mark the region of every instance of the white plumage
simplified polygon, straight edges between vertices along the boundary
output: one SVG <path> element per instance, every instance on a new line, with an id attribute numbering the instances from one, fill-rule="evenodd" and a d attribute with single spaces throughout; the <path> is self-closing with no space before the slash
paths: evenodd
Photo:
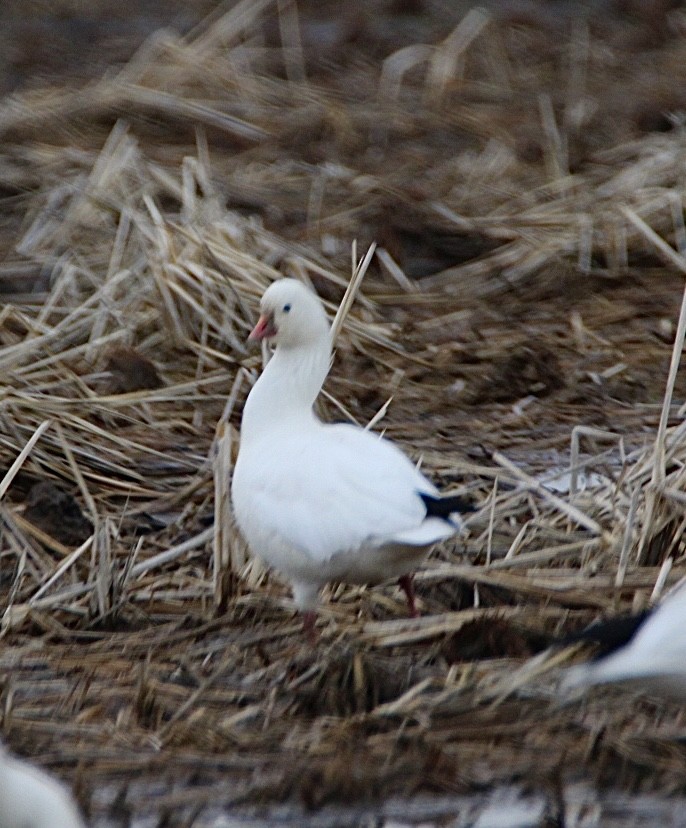
<path id="1" fill-rule="evenodd" d="M 682 701 L 686 701 L 686 584 L 669 594 L 663 601 L 648 617 L 628 643 L 618 650 L 596 661 L 568 668 L 563 678 L 562 688 L 567 691 L 599 684 L 618 682 L 633 682 L 650 691 Z"/>
<path id="2" fill-rule="evenodd" d="M 460 530 L 459 510 L 471 508 L 458 498 L 440 498 L 437 490 L 395 445 L 370 432 L 348 424 L 326 425 L 316 418 L 312 407 L 330 368 L 331 340 L 328 320 L 318 297 L 297 280 L 284 279 L 274 283 L 263 295 L 260 319 L 250 338 L 274 340 L 277 349 L 250 393 L 243 411 L 240 448 L 232 483 L 232 498 L 236 520 L 252 551 L 291 581 L 295 601 L 311 624 L 320 588 L 330 580 L 362 584 L 400 577 L 412 612 L 414 607 L 408 574 L 420 563 L 432 545 Z"/>
<path id="3" fill-rule="evenodd" d="M 85 824 L 79 813 L 76 805 L 66 787 L 43 771 L 28 762 L 13 757 L 0 744 L 0 828 L 85 828 Z"/>

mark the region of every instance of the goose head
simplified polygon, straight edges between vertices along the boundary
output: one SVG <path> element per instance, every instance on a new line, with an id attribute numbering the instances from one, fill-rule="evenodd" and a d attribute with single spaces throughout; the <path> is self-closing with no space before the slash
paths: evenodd
<path id="1" fill-rule="evenodd" d="M 266 340 L 277 347 L 290 348 L 306 347 L 323 342 L 328 342 L 329 332 L 329 323 L 323 306 L 318 296 L 302 283 L 295 279 L 285 278 L 273 283 L 266 291 L 261 299 L 259 320 L 250 334 L 249 339 L 255 341 Z"/>

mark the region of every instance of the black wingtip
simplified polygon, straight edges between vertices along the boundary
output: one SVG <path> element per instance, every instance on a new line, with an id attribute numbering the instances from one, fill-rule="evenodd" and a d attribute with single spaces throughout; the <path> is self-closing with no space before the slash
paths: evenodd
<path id="1" fill-rule="evenodd" d="M 449 520 L 451 516 L 456 513 L 462 513 L 475 512 L 477 507 L 461 496 L 434 496 L 420 492 L 419 495 L 426 506 L 426 517 L 436 517 L 445 520 Z"/>
<path id="2" fill-rule="evenodd" d="M 567 635 L 557 640 L 556 645 L 567 646 L 581 642 L 588 642 L 596 645 L 596 651 L 592 660 L 596 660 L 617 650 L 629 643 L 654 610 L 648 609 L 635 614 L 615 617 L 594 622 L 581 630 Z"/>

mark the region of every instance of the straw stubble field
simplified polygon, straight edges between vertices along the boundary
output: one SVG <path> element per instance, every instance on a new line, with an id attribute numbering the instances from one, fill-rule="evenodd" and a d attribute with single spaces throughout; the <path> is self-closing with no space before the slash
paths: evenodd
<path id="1" fill-rule="evenodd" d="M 681 709 L 627 690 L 606 690 L 563 704 L 556 693 L 559 669 L 577 656 L 552 644 L 592 620 L 644 605 L 683 575 L 685 381 L 678 369 L 683 336 L 685 138 L 676 92 L 686 70 L 686 18 L 676 5 L 588 4 L 583 18 L 564 3 L 552 17 L 543 3 L 511 4 L 503 11 L 417 2 L 373 3 L 363 13 L 264 0 L 221 5 L 183 36 L 160 29 L 126 62 L 83 80 L 78 60 L 49 79 L 37 75 L 1 100 L 0 427 L 0 563 L 2 730 L 4 740 L 73 784 L 94 825 L 169 825 L 258 824 L 468 824 L 500 790 L 529 810 L 530 824 L 573 824 L 584 813 L 606 825 L 630 803 L 638 825 L 672 817 L 669 795 L 683 795 L 686 766 Z M 353 275 L 359 277 L 341 313 L 335 365 L 320 406 L 324 418 L 371 422 L 399 443 L 443 489 L 465 492 L 479 507 L 463 537 L 440 547 L 416 577 L 422 618 L 408 619 L 397 587 L 331 588 L 322 604 L 318 647 L 306 645 L 285 586 L 248 557 L 231 523 L 228 482 L 238 443 L 241 406 L 263 360 L 245 341 L 264 287 L 282 274 L 310 280 L 335 314 Z"/>

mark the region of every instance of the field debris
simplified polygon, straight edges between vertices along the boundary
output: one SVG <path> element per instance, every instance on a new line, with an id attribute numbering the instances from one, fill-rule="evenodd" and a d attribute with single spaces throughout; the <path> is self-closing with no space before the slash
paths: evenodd
<path id="1" fill-rule="evenodd" d="M 571 807 L 579 785 L 634 794 L 683 794 L 686 762 L 681 711 L 661 701 L 611 687 L 565 705 L 556 693 L 560 669 L 585 655 L 555 644 L 594 620 L 645 606 L 685 575 L 686 385 L 680 363 L 686 325 L 686 232 L 684 221 L 686 139 L 678 100 L 654 131 L 659 104 L 645 93 L 640 114 L 626 100 L 646 71 L 685 81 L 684 12 L 673 10 L 664 29 L 614 8 L 606 21 L 563 15 L 559 31 L 536 2 L 526 16 L 467 7 L 438 23 L 419 1 L 321 21 L 307 4 L 247 1 L 223 5 L 183 36 L 166 29 L 151 36 L 127 64 L 77 88 L 57 82 L 20 89 L 0 100 L 2 194 L 0 308 L 0 677 L 3 741 L 71 783 L 94 826 L 162 816 L 203 827 L 219 812 L 259 815 L 278 807 L 325 808 L 434 794 L 462 796 L 525 782 L 551 813 Z M 281 275 L 306 280 L 319 292 L 337 326 L 336 359 L 320 405 L 322 416 L 384 428 L 442 489 L 461 488 L 480 506 L 464 536 L 439 547 L 415 579 L 421 618 L 407 618 L 397 587 L 332 587 L 321 609 L 318 648 L 305 646 L 287 587 L 248 555 L 231 522 L 228 482 L 238 443 L 241 406 L 264 358 L 246 343 L 264 287 Z M 337 45 L 331 53 L 312 34 L 319 22 Z"/>

